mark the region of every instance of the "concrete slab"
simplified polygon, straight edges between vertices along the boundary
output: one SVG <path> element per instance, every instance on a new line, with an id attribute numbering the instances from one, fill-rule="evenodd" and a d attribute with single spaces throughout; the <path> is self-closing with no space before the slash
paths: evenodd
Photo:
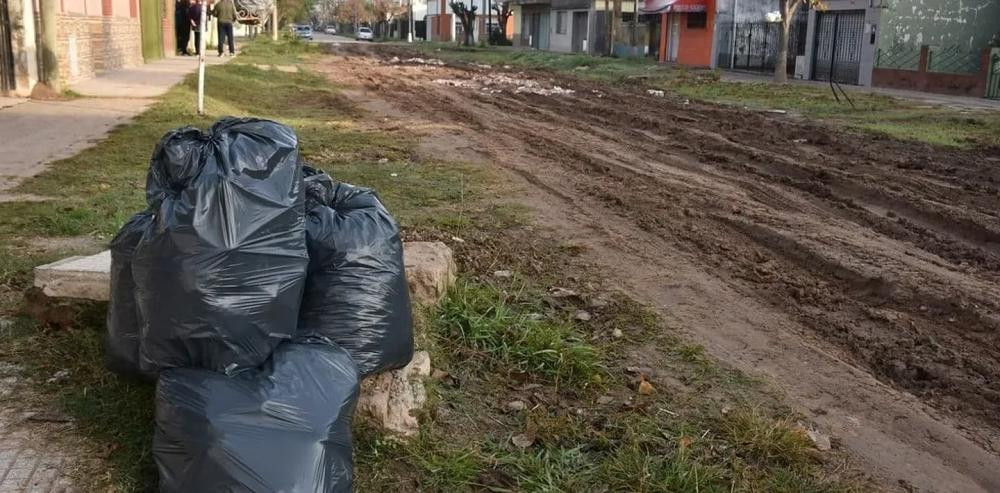
<path id="1" fill-rule="evenodd" d="M 41 289 L 46 296 L 53 297 L 95 300 L 105 301 L 109 299 L 110 287 L 110 270 L 111 258 L 110 251 L 108 250 L 89 256 L 74 256 L 35 268 L 35 286 Z"/>
<path id="2" fill-rule="evenodd" d="M 45 295 L 54 298 L 68 298 L 105 301 L 109 299 L 111 253 L 107 250 L 94 255 L 72 257 L 34 268 L 34 285 L 42 290 Z M 404 261 L 412 299 L 415 304 L 432 304 L 440 300 L 454 281 L 456 270 L 451 249 L 442 242 L 406 242 L 404 246 Z"/>
<path id="3" fill-rule="evenodd" d="M 160 60 L 137 67 L 108 72 L 77 83 L 70 86 L 70 90 L 87 97 L 140 98 L 154 98 L 166 93 L 174 85 L 180 82 L 188 74 L 198 70 L 197 57 L 176 57 Z M 225 64 L 233 58 L 208 56 L 205 61 L 209 65 Z"/>

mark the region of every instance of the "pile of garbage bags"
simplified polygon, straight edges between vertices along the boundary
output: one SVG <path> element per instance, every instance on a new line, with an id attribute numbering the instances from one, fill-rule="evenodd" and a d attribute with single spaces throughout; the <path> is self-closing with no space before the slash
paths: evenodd
<path id="1" fill-rule="evenodd" d="M 351 491 L 352 458 L 350 426 L 363 377 L 405 366 L 413 356 L 412 318 L 398 225 L 372 190 L 337 182 L 328 175 L 303 163 L 294 131 L 268 120 L 224 118 L 205 131 L 186 126 L 163 136 L 151 158 L 146 187 L 147 210 L 133 216 L 112 240 L 111 295 L 107 325 L 107 365 L 119 374 L 157 381 L 154 454 L 160 474 L 160 490 L 167 492 L 228 491 Z"/>

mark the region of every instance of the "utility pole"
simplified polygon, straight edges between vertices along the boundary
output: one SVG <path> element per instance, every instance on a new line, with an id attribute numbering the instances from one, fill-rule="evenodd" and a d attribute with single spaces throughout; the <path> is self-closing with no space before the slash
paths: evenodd
<path id="1" fill-rule="evenodd" d="M 61 83 L 59 73 L 58 60 L 56 56 L 56 51 L 58 43 L 57 30 L 57 16 L 60 6 L 60 0 L 41 0 L 40 4 L 41 12 L 41 28 L 42 34 L 41 38 L 42 60 L 42 81 L 55 93 L 61 93 Z"/>
<path id="2" fill-rule="evenodd" d="M 492 31 L 493 33 L 492 24 L 492 0 L 487 0 L 487 21 L 486 25 L 487 37 L 487 44 L 490 45 L 492 44 Z"/>
<path id="3" fill-rule="evenodd" d="M 206 11 L 207 5 L 203 2 L 200 10 L 199 29 L 199 45 L 198 49 L 199 53 L 197 111 L 198 115 L 204 115 L 204 94 L 205 72 L 206 33 Z"/>
<path id="4" fill-rule="evenodd" d="M 272 41 L 278 41 L 278 23 L 277 4 L 277 0 L 274 1 L 272 8 L 271 16 L 272 28 Z"/>

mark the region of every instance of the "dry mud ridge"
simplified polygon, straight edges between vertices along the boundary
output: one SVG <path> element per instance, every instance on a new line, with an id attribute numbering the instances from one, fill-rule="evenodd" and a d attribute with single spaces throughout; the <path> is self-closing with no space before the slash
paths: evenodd
<path id="1" fill-rule="evenodd" d="M 437 158 L 471 160 L 507 169 L 524 187 L 523 201 L 558 238 L 586 246 L 586 256 L 615 276 L 620 287 L 656 309 L 715 356 L 753 374 L 764 374 L 786 392 L 792 405 L 831 434 L 892 491 L 1000 491 L 1000 350 L 996 341 L 1000 319 L 1000 149 L 962 151 L 847 132 L 795 118 L 651 95 L 640 87 L 610 87 L 539 72 L 470 65 L 423 64 L 398 47 L 336 46 L 319 67 L 335 82 L 361 87 L 348 95 L 377 116 L 408 123 Z"/>

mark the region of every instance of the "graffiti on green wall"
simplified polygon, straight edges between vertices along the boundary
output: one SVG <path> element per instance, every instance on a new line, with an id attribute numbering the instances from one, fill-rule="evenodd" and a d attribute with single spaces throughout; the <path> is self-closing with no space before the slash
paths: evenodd
<path id="1" fill-rule="evenodd" d="M 995 36 L 1000 35 L 1000 0 L 882 0 L 887 7 L 882 14 L 879 48 L 883 50 L 898 49 L 903 46 L 919 49 L 919 45 L 926 45 L 957 48 L 976 52 L 990 45 Z"/>

